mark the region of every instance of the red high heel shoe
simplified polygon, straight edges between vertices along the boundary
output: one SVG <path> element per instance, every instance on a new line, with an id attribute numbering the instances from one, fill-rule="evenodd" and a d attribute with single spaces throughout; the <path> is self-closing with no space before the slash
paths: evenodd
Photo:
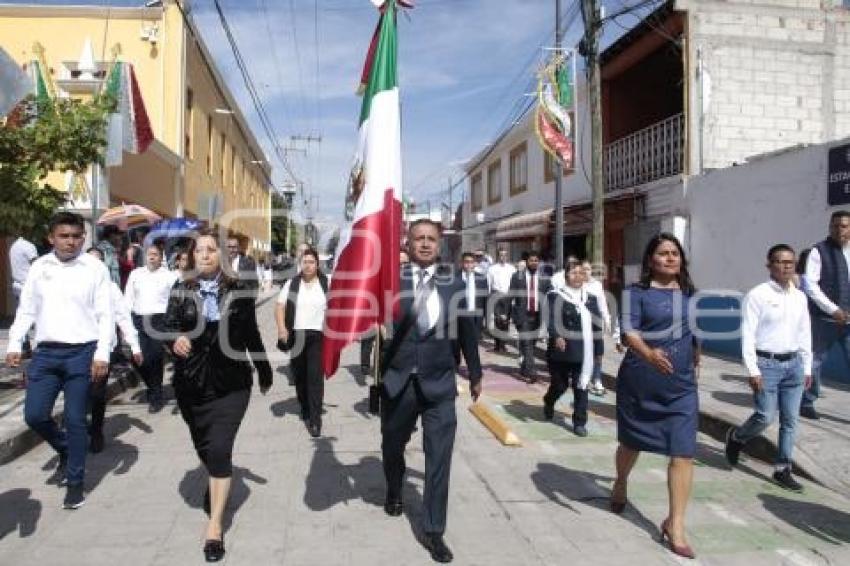
<path id="1" fill-rule="evenodd" d="M 668 519 L 665 519 L 660 526 L 661 533 L 660 537 L 660 541 L 662 544 L 666 543 L 670 550 L 675 554 L 682 557 L 690 559 L 696 558 L 696 555 L 689 545 L 678 545 L 674 544 L 670 535 L 668 528 Z"/>

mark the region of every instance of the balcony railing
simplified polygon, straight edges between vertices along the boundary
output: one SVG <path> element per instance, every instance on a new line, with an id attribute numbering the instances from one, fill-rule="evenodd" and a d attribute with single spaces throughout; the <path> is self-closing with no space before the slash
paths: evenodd
<path id="1" fill-rule="evenodd" d="M 638 185 L 681 173 L 683 169 L 684 157 L 684 118 L 682 112 L 607 144 L 604 149 L 604 165 L 606 176 L 606 192 Z"/>

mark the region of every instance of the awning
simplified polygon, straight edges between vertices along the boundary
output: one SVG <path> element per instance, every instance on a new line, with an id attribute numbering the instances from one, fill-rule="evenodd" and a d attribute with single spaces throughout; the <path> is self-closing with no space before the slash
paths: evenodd
<path id="1" fill-rule="evenodd" d="M 498 223 L 495 232 L 495 239 L 498 241 L 504 241 L 533 238 L 539 236 L 544 236 L 549 234 L 551 229 L 552 217 L 554 209 L 550 208 L 545 210 L 516 216 Z"/>

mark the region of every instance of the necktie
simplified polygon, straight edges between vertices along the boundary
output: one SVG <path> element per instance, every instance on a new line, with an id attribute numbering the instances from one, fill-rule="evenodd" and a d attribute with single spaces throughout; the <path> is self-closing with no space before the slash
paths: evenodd
<path id="1" fill-rule="evenodd" d="M 528 310 L 531 312 L 537 312 L 536 295 L 536 286 L 535 273 L 530 273 L 529 296 L 529 305 Z"/>
<path id="2" fill-rule="evenodd" d="M 413 307 L 417 313 L 417 327 L 420 335 L 426 334 L 430 328 L 431 324 L 427 306 L 427 300 L 430 293 L 430 281 L 426 280 L 428 272 L 424 269 L 420 269 L 418 273 L 419 279 L 416 289 L 416 294 Z"/>

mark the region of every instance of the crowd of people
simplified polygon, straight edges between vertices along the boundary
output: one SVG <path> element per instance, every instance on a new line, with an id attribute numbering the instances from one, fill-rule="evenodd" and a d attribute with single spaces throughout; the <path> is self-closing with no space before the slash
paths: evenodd
<path id="1" fill-rule="evenodd" d="M 538 380 L 535 349 L 542 332 L 550 383 L 542 399 L 542 417 L 552 421 L 558 399 L 573 388 L 572 431 L 579 437 L 587 436 L 589 393 L 605 395 L 600 376 L 605 334 L 610 334 L 617 349 L 625 354 L 616 377 L 617 447 L 610 509 L 620 515 L 628 505 L 628 479 L 641 451 L 668 455 L 669 511 L 659 530 L 673 554 L 694 558 L 685 534 L 685 513 L 690 494 L 697 443 L 701 341 L 691 313 L 696 292 L 683 246 L 675 236 L 662 232 L 648 242 L 642 260 L 640 280 L 625 289 L 618 306 L 587 263 L 570 256 L 560 270 L 529 250 L 515 266 L 504 249 L 493 263 L 483 251 L 463 253 L 457 268 L 440 263 L 441 226 L 426 219 L 411 223 L 401 258 L 399 317 L 372 329 L 361 341 L 361 372 L 380 377 L 382 453 L 386 483 L 385 513 L 395 517 L 403 513 L 404 450 L 421 418 L 425 463 L 423 526 L 425 546 L 437 563 L 454 559 L 444 539 L 456 421 L 457 373 L 463 359 L 473 400 L 482 393 L 481 339 L 489 333 L 497 355 L 516 345 L 519 377 L 532 384 Z M 173 255 L 171 270 L 159 245 L 121 246 L 120 231 L 106 230 L 101 243 L 82 254 L 86 228 L 80 215 L 60 211 L 47 227 L 53 252 L 40 256 L 19 238 L 11 255 L 18 308 L 10 333 L 6 362 L 18 367 L 34 325 L 36 346 L 27 370 L 25 421 L 56 450 L 67 488 L 63 506 L 72 510 L 84 504 L 85 452 L 103 450 L 104 385 L 120 334 L 146 386 L 149 411 L 162 409 L 164 358 L 172 358 L 175 399 L 196 451 L 210 478 L 203 500 L 208 519 L 204 555 L 211 562 L 224 558 L 223 515 L 229 492 L 234 440 L 249 403 L 254 370 L 264 395 L 274 380 L 257 324 L 255 299 L 263 277 L 234 237 L 221 243 L 214 232 L 201 231 Z M 836 341 L 850 354 L 850 212 L 838 211 L 831 216 L 829 237 L 815 245 L 802 263 L 788 244 L 776 244 L 767 251 L 768 280 L 749 291 L 742 302 L 742 355 L 754 396 L 754 415 L 727 434 L 726 458 L 736 466 L 742 448 L 780 416 L 779 449 L 773 478 L 779 486 L 798 492 L 802 488 L 792 475 L 791 463 L 797 417 L 817 418 L 815 407 L 825 354 Z M 321 436 L 324 389 L 321 361 L 330 276 L 322 272 L 316 250 L 300 248 L 296 273 L 282 287 L 275 308 L 278 348 L 288 353 L 300 413 L 311 436 Z M 58 428 L 51 415 L 59 392 L 65 395 L 64 429 Z M 86 407 L 92 397 L 91 425 L 87 425 Z"/>

